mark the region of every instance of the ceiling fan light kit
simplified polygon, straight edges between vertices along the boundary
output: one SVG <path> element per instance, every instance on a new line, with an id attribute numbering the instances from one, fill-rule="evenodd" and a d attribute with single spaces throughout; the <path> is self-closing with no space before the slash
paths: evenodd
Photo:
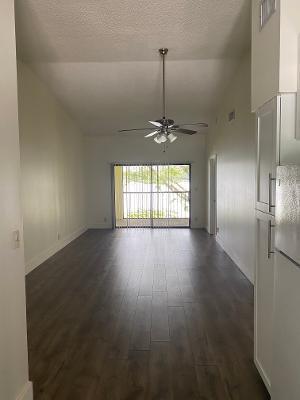
<path id="1" fill-rule="evenodd" d="M 208 124 L 204 123 L 194 123 L 188 124 L 175 125 L 174 120 L 166 118 L 166 95 L 165 62 L 165 58 L 168 52 L 168 48 L 162 48 L 158 49 L 163 61 L 163 71 L 162 94 L 162 100 L 163 116 L 161 119 L 153 121 L 147 121 L 154 126 L 159 129 L 157 129 L 145 135 L 145 138 L 154 137 L 154 141 L 159 144 L 165 143 L 169 140 L 170 143 L 172 143 L 178 138 L 174 133 L 179 133 L 183 134 L 192 135 L 197 133 L 197 131 L 187 129 L 183 129 L 182 126 L 194 125 L 198 125 L 201 127 L 208 127 Z M 154 128 L 150 128 L 141 128 L 127 129 L 121 130 L 118 132 L 140 131 L 151 130 Z"/>
<path id="2" fill-rule="evenodd" d="M 177 139 L 177 138 L 176 134 L 175 136 L 172 132 L 168 134 L 168 138 L 171 144 L 172 143 Z"/>

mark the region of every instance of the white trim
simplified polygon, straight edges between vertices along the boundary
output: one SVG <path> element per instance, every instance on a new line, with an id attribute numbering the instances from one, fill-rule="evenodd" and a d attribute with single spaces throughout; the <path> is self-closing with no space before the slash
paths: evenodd
<path id="1" fill-rule="evenodd" d="M 113 229 L 112 224 L 104 223 L 94 223 L 90 225 L 89 225 L 88 229 Z M 198 223 L 191 223 L 191 229 L 205 229 L 207 228 L 203 225 Z M 175 228 L 177 228 L 176 226 Z M 180 226 L 179 228 L 181 228 Z M 184 226 L 183 228 L 185 228 Z M 188 228 L 187 226 L 186 228 Z"/>
<path id="2" fill-rule="evenodd" d="M 254 279 L 253 276 L 250 275 L 249 272 L 248 268 L 246 266 L 235 253 L 230 247 L 226 245 L 225 241 L 220 237 L 220 233 L 216 235 L 216 240 L 217 242 L 230 257 L 238 267 L 241 271 L 252 284 L 254 283 Z"/>
<path id="3" fill-rule="evenodd" d="M 25 268 L 26 274 L 27 274 L 33 270 L 49 258 L 69 244 L 71 242 L 84 233 L 87 229 L 87 227 L 83 227 L 68 235 L 64 238 L 60 240 L 59 240 L 50 247 L 34 257 L 26 263 L 26 270 Z"/>
<path id="4" fill-rule="evenodd" d="M 208 183 L 207 188 L 208 192 L 207 213 L 207 230 L 210 235 L 217 235 L 217 155 L 215 154 L 208 158 L 208 177 L 207 175 Z"/>
<path id="5" fill-rule="evenodd" d="M 16 400 L 33 400 L 33 393 L 32 382 L 28 381 L 23 387 L 21 391 L 17 397 Z"/>

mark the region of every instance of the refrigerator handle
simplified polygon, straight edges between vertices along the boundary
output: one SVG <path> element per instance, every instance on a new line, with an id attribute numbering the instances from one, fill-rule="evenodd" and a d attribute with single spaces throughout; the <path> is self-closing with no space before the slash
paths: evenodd
<path id="1" fill-rule="evenodd" d="M 271 255 L 275 253 L 274 249 L 273 251 L 272 248 L 272 228 L 276 228 L 275 227 L 274 223 L 273 225 L 270 219 L 268 222 L 268 258 L 271 258 Z"/>
<path id="2" fill-rule="evenodd" d="M 274 209 L 275 207 L 275 205 L 273 203 L 273 182 L 276 181 L 276 178 L 273 178 L 271 173 L 269 173 L 269 200 L 268 204 L 269 212 L 271 212 L 273 207 Z"/>

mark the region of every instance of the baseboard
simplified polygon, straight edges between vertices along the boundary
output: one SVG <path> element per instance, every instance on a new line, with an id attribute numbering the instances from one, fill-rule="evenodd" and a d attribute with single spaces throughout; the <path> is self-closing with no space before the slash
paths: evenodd
<path id="1" fill-rule="evenodd" d="M 258 361 L 259 360 L 254 359 L 254 362 L 256 367 L 259 372 L 262 379 L 269 393 L 270 395 L 271 393 L 271 384 L 265 373 L 264 369 L 263 369 Z"/>
<path id="2" fill-rule="evenodd" d="M 248 269 L 245 265 L 239 258 L 232 249 L 228 246 L 227 245 L 225 241 L 221 238 L 220 234 L 219 233 L 216 237 L 216 241 L 229 256 L 231 258 L 241 271 L 251 283 L 254 283 L 254 277 L 250 275 Z"/>
<path id="3" fill-rule="evenodd" d="M 206 228 L 202 225 L 195 224 L 191 224 L 191 229 L 204 229 Z"/>
<path id="4" fill-rule="evenodd" d="M 101 222 L 97 223 L 98 222 L 90 224 L 89 223 L 88 229 L 112 229 L 112 223 L 99 223 Z"/>
<path id="5" fill-rule="evenodd" d="M 208 226 L 204 226 L 204 228 L 203 228 L 206 232 L 207 234 L 211 236 L 216 236 L 212 233 L 211 233 Z"/>
<path id="6" fill-rule="evenodd" d="M 28 381 L 24 386 L 19 394 L 16 399 L 17 400 L 33 400 L 33 393 L 32 382 Z"/>
<path id="7" fill-rule="evenodd" d="M 90 224 L 88 229 L 112 229 L 112 224 L 102 223 L 92 223 L 94 224 Z M 202 229 L 204 228 L 203 225 L 192 224 L 191 227 L 191 229 Z"/>
<path id="8" fill-rule="evenodd" d="M 59 240 L 49 248 L 37 255 L 27 262 L 25 267 L 26 273 L 27 274 L 34 270 L 37 267 L 49 258 L 69 244 L 71 242 L 84 233 L 88 228 L 86 227 L 82 227 L 74 232 Z"/>

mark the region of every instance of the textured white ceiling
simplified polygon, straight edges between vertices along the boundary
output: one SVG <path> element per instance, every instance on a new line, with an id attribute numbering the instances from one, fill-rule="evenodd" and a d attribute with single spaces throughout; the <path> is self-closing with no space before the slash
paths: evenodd
<path id="1" fill-rule="evenodd" d="M 250 41 L 250 0 L 53 0 L 16 0 L 16 24 L 18 57 L 30 64 L 78 121 L 87 134 L 112 134 L 118 129 L 139 126 L 149 119 L 161 117 L 161 64 L 157 49 L 163 46 L 169 47 L 167 70 L 168 104 L 169 116 L 180 122 L 208 119 L 216 105 L 220 95 L 231 77 L 238 57 L 248 48 Z"/>
<path id="2" fill-rule="evenodd" d="M 22 58 L 29 60 L 47 61 L 141 61 L 157 59 L 156 49 L 163 46 L 171 48 L 169 58 L 180 59 L 202 59 L 235 56 L 240 54 L 250 36 L 250 0 L 86 0 L 16 0 L 18 41 Z"/>

